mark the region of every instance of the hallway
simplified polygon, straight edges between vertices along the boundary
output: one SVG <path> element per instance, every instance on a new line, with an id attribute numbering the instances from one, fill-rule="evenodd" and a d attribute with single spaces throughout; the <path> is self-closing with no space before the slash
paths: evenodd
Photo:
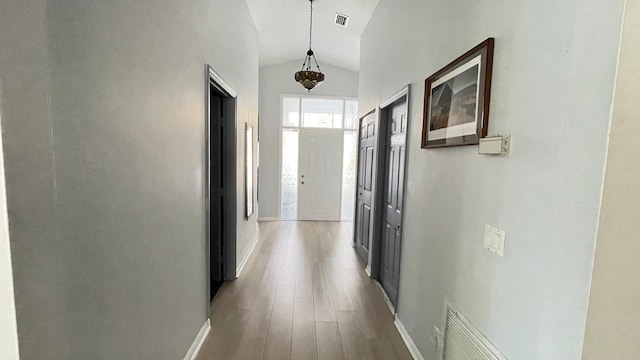
<path id="1" fill-rule="evenodd" d="M 352 223 L 308 222 L 259 222 L 259 243 L 239 279 L 225 283 L 212 303 L 212 330 L 198 357 L 199 360 L 228 359 L 325 359 L 329 360 L 348 359 L 412 359 L 393 323 L 393 318 L 384 302 L 382 294 L 373 281 L 367 276 L 350 245 Z"/>

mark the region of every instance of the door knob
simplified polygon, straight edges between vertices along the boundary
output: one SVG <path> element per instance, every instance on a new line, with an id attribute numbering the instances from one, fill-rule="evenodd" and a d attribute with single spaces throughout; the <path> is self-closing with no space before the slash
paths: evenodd
<path id="1" fill-rule="evenodd" d="M 301 183 L 301 184 L 305 184 L 303 180 Z"/>

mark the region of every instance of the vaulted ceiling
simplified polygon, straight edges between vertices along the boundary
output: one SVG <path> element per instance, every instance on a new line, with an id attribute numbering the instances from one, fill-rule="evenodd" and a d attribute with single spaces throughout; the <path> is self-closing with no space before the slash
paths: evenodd
<path id="1" fill-rule="evenodd" d="M 320 64 L 328 64 L 356 71 L 359 67 L 360 57 L 360 37 L 373 13 L 379 0 L 314 0 L 313 35 L 313 49 Z M 248 4 L 259 34 L 260 48 L 260 65 L 264 66 L 299 60 L 301 65 L 308 47 L 309 37 L 309 0 L 246 0 Z M 336 12 L 350 17 L 348 26 L 344 28 L 335 24 L 335 18 Z"/>

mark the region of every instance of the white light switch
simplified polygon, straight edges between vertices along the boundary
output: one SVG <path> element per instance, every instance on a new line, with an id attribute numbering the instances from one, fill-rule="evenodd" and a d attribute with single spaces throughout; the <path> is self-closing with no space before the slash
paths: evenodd
<path id="1" fill-rule="evenodd" d="M 484 244 L 484 248 L 489 251 L 501 257 L 505 256 L 504 254 L 505 231 L 494 227 L 489 225 L 485 225 Z"/>

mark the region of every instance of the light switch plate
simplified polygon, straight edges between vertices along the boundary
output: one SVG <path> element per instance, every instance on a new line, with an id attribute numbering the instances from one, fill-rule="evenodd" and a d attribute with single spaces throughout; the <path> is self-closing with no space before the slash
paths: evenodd
<path id="1" fill-rule="evenodd" d="M 484 248 L 489 251 L 501 257 L 504 257 L 504 244 L 506 235 L 504 230 L 499 229 L 490 225 L 485 225 L 484 244 Z"/>

